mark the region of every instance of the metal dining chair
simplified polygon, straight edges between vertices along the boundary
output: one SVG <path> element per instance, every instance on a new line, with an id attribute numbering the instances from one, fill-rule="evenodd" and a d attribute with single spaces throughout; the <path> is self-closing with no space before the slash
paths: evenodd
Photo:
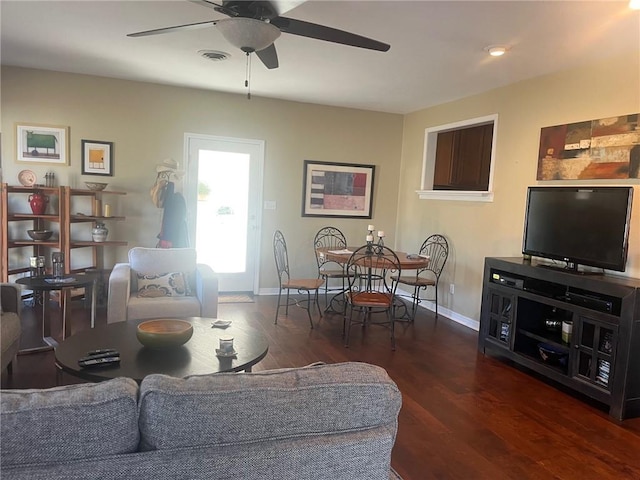
<path id="1" fill-rule="evenodd" d="M 345 280 L 348 276 L 345 271 L 344 265 L 332 260 L 328 260 L 322 249 L 329 250 L 340 250 L 345 249 L 347 245 L 345 236 L 337 227 L 327 226 L 320 229 L 316 234 L 314 238 L 314 249 L 317 263 L 318 277 L 324 279 L 324 287 L 325 309 L 329 309 L 328 296 L 328 291 L 344 291 L 346 287 Z M 341 285 L 332 287 L 329 284 L 332 279 L 341 281 Z"/>
<path id="2" fill-rule="evenodd" d="M 446 239 L 443 235 L 435 234 L 428 237 L 423 243 L 418 254 L 429 258 L 429 262 L 427 266 L 416 270 L 414 275 L 404 275 L 406 276 L 395 275 L 391 277 L 394 282 L 414 287 L 411 296 L 412 304 L 410 318 L 410 322 L 414 321 L 417 309 L 422 300 L 434 301 L 435 305 L 435 317 L 438 318 L 438 291 L 439 279 L 443 270 L 449 254 L 449 247 Z M 421 299 L 420 295 L 420 290 L 425 290 L 429 287 L 433 287 L 435 291 L 435 298 L 427 299 Z"/>
<path id="3" fill-rule="evenodd" d="M 348 290 L 346 297 L 347 305 L 349 310 L 345 316 L 343 329 L 345 338 L 345 347 L 349 346 L 350 329 L 354 325 L 359 324 L 365 327 L 369 325 L 382 325 L 390 328 L 392 349 L 395 350 L 394 313 L 394 302 L 397 283 L 390 280 L 390 275 L 401 275 L 400 260 L 394 251 L 388 247 L 375 245 L 366 245 L 354 251 L 347 263 L 346 271 L 349 275 Z M 384 314 L 385 319 L 377 321 L 373 321 L 373 315 Z M 354 312 L 358 312 L 358 316 L 354 319 Z"/>
<path id="4" fill-rule="evenodd" d="M 278 301 L 275 318 L 275 324 L 277 324 L 280 306 L 286 306 L 285 315 L 288 315 L 288 307 L 292 304 L 306 309 L 312 329 L 313 323 L 311 314 L 312 302 L 316 305 L 321 318 L 322 316 L 318 299 L 318 294 L 319 288 L 323 285 L 324 280 L 320 278 L 307 279 L 305 278 L 299 279 L 291 278 L 288 258 L 287 245 L 283 234 L 280 230 L 276 230 L 274 235 L 273 244 L 275 260 L 279 283 Z M 307 294 L 307 300 L 299 300 L 293 299 L 293 303 L 291 303 L 290 294 L 290 290 L 295 290 L 300 294 Z M 282 305 L 281 300 L 283 291 L 286 291 L 286 303 Z"/>

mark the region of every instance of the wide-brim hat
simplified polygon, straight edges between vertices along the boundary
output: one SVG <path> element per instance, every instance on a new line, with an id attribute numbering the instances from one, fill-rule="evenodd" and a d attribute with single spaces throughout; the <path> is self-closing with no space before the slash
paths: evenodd
<path id="1" fill-rule="evenodd" d="M 166 172 L 183 173 L 179 170 L 179 166 L 178 162 L 172 159 L 165 159 L 161 164 L 157 165 L 156 169 L 157 173 Z"/>

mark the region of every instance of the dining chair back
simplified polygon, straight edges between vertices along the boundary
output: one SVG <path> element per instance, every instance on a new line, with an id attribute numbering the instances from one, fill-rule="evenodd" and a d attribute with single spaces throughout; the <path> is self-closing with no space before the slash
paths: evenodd
<path id="1" fill-rule="evenodd" d="M 319 288 L 323 285 L 324 280 L 320 278 L 291 278 L 286 240 L 283 234 L 280 230 L 276 230 L 274 234 L 273 243 L 274 255 L 279 284 L 278 300 L 275 317 L 275 325 L 277 323 L 280 307 L 285 305 L 285 315 L 288 315 L 288 308 L 291 303 L 306 309 L 310 323 L 312 329 L 313 323 L 311 315 L 312 304 L 315 303 L 321 318 L 322 314 L 318 300 L 318 294 Z M 291 299 L 290 295 L 291 289 L 300 294 L 306 294 L 306 300 Z M 283 305 L 281 301 L 283 291 L 286 291 L 286 301 Z"/>
<path id="2" fill-rule="evenodd" d="M 314 250 L 317 262 L 318 278 L 324 279 L 324 288 L 325 308 L 328 308 L 328 291 L 333 290 L 345 291 L 345 280 L 347 277 L 344 266 L 334 261 L 328 259 L 324 252 L 327 250 L 340 250 L 345 249 L 347 245 L 345 236 L 337 227 L 327 226 L 320 229 L 316 234 L 314 240 Z M 330 280 L 341 280 L 341 285 L 330 286 Z"/>
<path id="3" fill-rule="evenodd" d="M 396 276 L 392 277 L 395 283 L 401 283 L 413 287 L 413 291 L 411 295 L 412 303 L 412 307 L 410 317 L 410 321 L 414 321 L 418 305 L 424 300 L 433 301 L 435 304 L 435 317 L 438 318 L 438 290 L 439 280 L 445 265 L 448 258 L 449 250 L 448 242 L 444 236 L 440 234 L 433 234 L 426 239 L 421 246 L 419 251 L 419 255 L 430 258 L 427 266 L 420 269 L 416 270 L 415 275 Z M 425 290 L 429 287 L 433 287 L 434 291 L 434 297 L 425 299 L 420 297 L 420 290 Z"/>
<path id="4" fill-rule="evenodd" d="M 355 250 L 347 262 L 346 271 L 349 276 L 348 289 L 346 296 L 349 311 L 345 318 L 344 332 L 345 340 L 345 346 L 348 347 L 351 326 L 358 323 L 364 327 L 368 325 L 383 325 L 390 328 L 392 349 L 395 349 L 394 316 L 394 302 L 397 283 L 390 280 L 391 275 L 401 276 L 401 268 L 400 261 L 396 253 L 388 247 L 375 245 L 365 245 Z M 385 318 L 381 320 L 372 319 L 374 314 L 384 314 Z M 359 314 L 354 320 L 354 312 Z"/>

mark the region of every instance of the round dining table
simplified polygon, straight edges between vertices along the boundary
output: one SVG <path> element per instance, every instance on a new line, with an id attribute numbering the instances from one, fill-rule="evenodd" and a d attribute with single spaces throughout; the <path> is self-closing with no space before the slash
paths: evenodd
<path id="1" fill-rule="evenodd" d="M 341 265 L 346 265 L 351 256 L 360 246 L 348 246 L 343 249 L 336 249 L 329 247 L 323 247 L 317 248 L 318 255 L 326 261 L 330 261 L 335 262 Z M 394 251 L 398 258 L 400 265 L 402 271 L 409 270 L 418 270 L 427 267 L 430 261 L 429 257 L 400 251 Z M 325 312 L 330 312 L 339 313 L 344 315 L 346 311 L 346 304 L 344 300 L 345 293 L 348 289 L 348 285 L 344 285 L 344 288 L 338 292 L 330 299 L 326 308 Z M 404 302 L 398 299 L 397 311 L 401 311 L 404 309 L 405 313 L 398 317 L 404 318 L 408 316 L 408 311 Z M 373 254 L 375 254 L 375 243 L 372 247 Z"/>
<path id="2" fill-rule="evenodd" d="M 316 249 L 320 256 L 326 258 L 326 260 L 335 262 L 341 264 L 346 264 L 354 251 L 361 247 L 359 246 L 349 246 L 344 249 L 335 250 L 329 247 L 323 247 Z M 402 270 L 416 270 L 427 267 L 430 259 L 426 257 L 404 252 L 396 251 L 395 252 L 400 262 L 400 266 Z M 371 248 L 375 249 L 375 243 Z"/>

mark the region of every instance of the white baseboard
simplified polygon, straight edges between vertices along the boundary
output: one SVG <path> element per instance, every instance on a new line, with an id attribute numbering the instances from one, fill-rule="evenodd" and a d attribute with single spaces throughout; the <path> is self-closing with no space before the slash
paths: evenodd
<path id="1" fill-rule="evenodd" d="M 479 331 L 479 321 L 462 315 L 440 305 L 438 309 L 441 314 L 454 321 L 475 331 Z M 425 308 L 435 313 L 435 303 L 430 301 L 423 300 L 419 305 L 419 308 Z M 257 295 L 277 295 L 279 288 L 269 288 L 267 289 L 260 289 Z M 400 290 L 399 294 L 409 296 L 411 294 Z"/>

